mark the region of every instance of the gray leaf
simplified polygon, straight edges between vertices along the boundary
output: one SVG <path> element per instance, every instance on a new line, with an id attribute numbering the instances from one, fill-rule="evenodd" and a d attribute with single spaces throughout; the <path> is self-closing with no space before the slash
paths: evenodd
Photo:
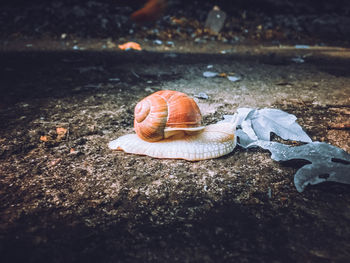
<path id="1" fill-rule="evenodd" d="M 296 117 L 292 115 L 277 109 L 266 109 L 238 108 L 236 115 L 224 115 L 225 121 L 228 121 L 235 117 L 237 126 L 243 130 L 239 134 L 240 141 L 239 143 L 242 147 L 246 147 L 250 142 L 260 140 L 269 141 L 271 133 L 272 132 L 286 140 L 292 140 L 306 142 L 312 142 L 311 138 L 303 131 L 301 127 L 296 121 Z"/>
<path id="2" fill-rule="evenodd" d="M 275 142 L 265 141 L 260 140 L 251 143 L 246 148 L 258 146 L 271 152 L 271 158 L 277 161 L 285 161 L 299 159 L 303 159 L 308 161 L 312 164 L 305 165 L 297 171 L 294 178 L 294 182 L 296 187 L 299 192 L 303 191 L 307 185 L 311 184 L 312 185 L 328 181 L 332 181 L 341 183 L 350 184 L 350 154 L 339 148 L 323 142 L 312 142 L 305 145 L 294 147 Z"/>
<path id="3" fill-rule="evenodd" d="M 296 118 L 295 116 L 282 111 L 277 109 L 262 109 L 257 111 L 251 118 L 253 128 L 259 140 L 270 140 L 271 131 L 277 135 L 286 140 L 293 140 L 305 142 L 312 142 L 311 138 L 302 130 L 301 126 L 295 122 Z"/>
<path id="4" fill-rule="evenodd" d="M 235 114 L 237 121 L 237 126 L 241 127 L 244 133 L 245 133 L 249 136 L 251 140 L 262 140 L 269 141 L 271 133 L 272 132 L 279 136 L 283 139 L 288 140 L 292 140 L 304 142 L 312 142 L 311 138 L 305 133 L 301 127 L 296 121 L 296 117 L 292 115 L 277 109 L 261 109 L 243 108 L 239 108 Z M 232 115 L 226 115 L 225 118 L 230 118 Z"/>
<path id="5" fill-rule="evenodd" d="M 237 125 L 242 125 L 242 122 L 247 119 L 248 115 L 250 116 L 252 116 L 248 114 L 252 113 L 250 114 L 255 113 L 256 109 L 248 108 L 238 108 L 237 111 L 238 112 L 234 115 L 237 115 Z"/>
<path id="6" fill-rule="evenodd" d="M 238 139 L 237 144 L 244 148 L 247 148 L 247 146 L 255 141 L 256 140 L 253 140 L 244 132 L 240 129 L 239 129 L 237 130 L 236 131 L 236 135 Z"/>
<path id="7" fill-rule="evenodd" d="M 341 163 L 331 162 L 332 163 L 319 164 L 315 165 L 315 164 L 306 165 L 299 169 L 295 175 L 294 179 L 294 183 L 298 191 L 302 192 L 308 184 L 313 185 L 328 181 L 338 182 L 339 183 L 350 184 L 350 165 Z"/>

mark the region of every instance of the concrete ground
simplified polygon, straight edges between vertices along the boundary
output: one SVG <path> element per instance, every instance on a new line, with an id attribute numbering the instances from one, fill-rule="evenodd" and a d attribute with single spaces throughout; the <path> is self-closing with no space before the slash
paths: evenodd
<path id="1" fill-rule="evenodd" d="M 3 262 L 269 262 L 347 262 L 350 256 L 350 185 L 327 183 L 309 187 L 302 193 L 298 193 L 293 183 L 293 175 L 304 163 L 300 161 L 281 163 L 271 160 L 269 152 L 259 149 L 245 149 L 238 147 L 232 153 L 216 159 L 194 162 L 158 159 L 112 151 L 107 148 L 108 141 L 133 131 L 133 109 L 139 100 L 157 90 L 168 89 L 181 91 L 195 98 L 202 112 L 204 124 L 214 123 L 227 114 L 233 114 L 239 107 L 278 108 L 297 116 L 298 122 L 314 141 L 324 141 L 350 152 L 349 116 L 350 112 L 350 49 L 347 45 L 313 44 L 298 47 L 294 41 L 279 43 L 249 40 L 237 43 L 226 43 L 215 39 L 200 43 L 184 39 L 174 40 L 172 44 L 148 42 L 143 38 L 131 39 L 141 44 L 143 51 L 121 51 L 115 46 L 121 42 L 105 39 L 79 39 L 75 42 L 48 38 L 2 41 L 0 56 L 0 196 L 0 251 Z M 239 76 L 241 80 L 233 82 L 224 77 L 208 78 L 202 77 L 205 70 Z M 194 97 L 201 92 L 208 94 L 208 100 Z"/>

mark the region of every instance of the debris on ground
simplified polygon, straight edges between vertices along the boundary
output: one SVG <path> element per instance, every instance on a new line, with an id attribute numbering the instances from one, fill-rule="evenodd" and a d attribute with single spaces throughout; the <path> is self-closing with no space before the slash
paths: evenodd
<path id="1" fill-rule="evenodd" d="M 305 160 L 311 163 L 306 164 L 301 167 L 294 176 L 294 183 L 297 190 L 301 192 L 309 185 L 313 185 L 326 182 L 336 182 L 346 184 L 350 184 L 350 154 L 339 148 L 323 142 L 313 142 L 299 146 L 290 146 L 276 142 L 271 142 L 260 140 L 253 142 L 247 146 L 248 148 L 255 147 L 260 147 L 271 152 L 271 158 L 277 161 Z"/>
<path id="2" fill-rule="evenodd" d="M 130 50 L 136 50 L 141 51 L 142 49 L 140 45 L 140 44 L 133 42 L 127 42 L 127 43 L 119 45 L 118 46 L 119 49 L 127 51 Z"/>
<path id="3" fill-rule="evenodd" d="M 204 71 L 206 72 L 203 72 L 203 77 L 207 78 L 211 78 L 218 77 L 226 78 L 232 82 L 236 82 L 242 79 L 240 78 L 242 77 L 237 76 L 236 77 L 234 73 L 220 73 L 208 71 Z"/>
<path id="4" fill-rule="evenodd" d="M 197 98 L 206 100 L 209 99 L 209 95 L 208 97 L 207 93 L 203 92 L 201 92 L 199 93 L 195 95 L 193 95 Z"/>
<path id="5" fill-rule="evenodd" d="M 235 115 L 224 115 L 224 122 L 235 122 L 237 129 L 238 144 L 245 148 L 260 147 L 271 152 L 271 158 L 277 161 L 305 160 L 311 163 L 303 166 L 298 170 L 294 177 L 294 182 L 298 191 L 302 192 L 308 184 L 313 185 L 324 182 L 331 181 L 341 183 L 350 184 L 350 154 L 339 148 L 326 143 L 316 142 L 312 142 L 310 137 L 305 133 L 297 122 L 295 116 L 277 109 L 261 109 L 239 108 Z M 298 146 L 290 146 L 277 142 L 271 142 L 271 132 L 286 140 L 305 142 L 308 144 Z"/>
<path id="6" fill-rule="evenodd" d="M 203 76 L 207 78 L 212 78 L 220 75 L 218 74 L 220 73 L 208 71 L 204 71 L 206 72 L 203 72 Z"/>
<path id="7" fill-rule="evenodd" d="M 227 16 L 225 12 L 221 10 L 220 9 L 218 6 L 214 6 L 213 8 L 208 14 L 207 18 L 205 22 L 205 27 L 209 29 L 211 33 L 217 34 L 220 32 L 223 27 Z"/>

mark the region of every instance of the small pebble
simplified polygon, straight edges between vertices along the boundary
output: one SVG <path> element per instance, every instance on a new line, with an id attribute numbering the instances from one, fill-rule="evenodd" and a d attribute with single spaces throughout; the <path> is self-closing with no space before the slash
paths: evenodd
<path id="1" fill-rule="evenodd" d="M 205 99 L 205 100 L 209 99 L 209 97 L 206 93 L 202 92 L 201 92 L 196 95 L 194 96 L 197 98 L 201 99 Z"/>
<path id="2" fill-rule="evenodd" d="M 158 45 L 162 45 L 164 43 L 160 40 L 154 40 L 153 43 Z"/>
<path id="3" fill-rule="evenodd" d="M 218 76 L 218 73 L 214 72 L 207 71 L 203 73 L 203 76 L 207 78 L 210 78 Z"/>
<path id="4" fill-rule="evenodd" d="M 235 82 L 240 80 L 242 78 L 235 76 L 227 76 L 227 79 L 231 81 L 231 82 Z"/>
<path id="5" fill-rule="evenodd" d="M 295 45 L 295 48 L 298 49 L 308 49 L 311 47 L 308 45 Z"/>
<path id="6" fill-rule="evenodd" d="M 175 45 L 173 41 L 168 41 L 167 40 L 166 45 L 170 47 L 174 47 Z"/>

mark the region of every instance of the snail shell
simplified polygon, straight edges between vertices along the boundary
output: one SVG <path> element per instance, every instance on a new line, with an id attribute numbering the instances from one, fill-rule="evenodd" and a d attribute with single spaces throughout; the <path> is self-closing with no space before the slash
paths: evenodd
<path id="1" fill-rule="evenodd" d="M 188 133 L 197 132 L 205 128 L 201 125 L 201 114 L 196 102 L 185 94 L 177 91 L 163 90 L 165 91 L 159 91 L 150 95 L 142 100 L 136 105 L 134 113 L 135 117 L 134 122 L 134 127 L 137 135 L 142 139 L 151 142 L 159 141 L 175 135 L 179 133 L 187 132 Z"/>
<path id="2" fill-rule="evenodd" d="M 233 151 L 236 145 L 235 128 L 235 124 L 231 122 L 219 122 L 205 127 L 201 125 L 201 114 L 196 102 L 184 93 L 166 90 L 157 92 L 147 97 L 138 103 L 135 108 L 135 114 L 134 127 L 137 134 L 131 134 L 125 135 L 109 143 L 109 149 L 122 150 L 128 153 L 151 156 L 157 158 L 164 158 L 183 159 L 193 161 L 220 157 Z"/>

